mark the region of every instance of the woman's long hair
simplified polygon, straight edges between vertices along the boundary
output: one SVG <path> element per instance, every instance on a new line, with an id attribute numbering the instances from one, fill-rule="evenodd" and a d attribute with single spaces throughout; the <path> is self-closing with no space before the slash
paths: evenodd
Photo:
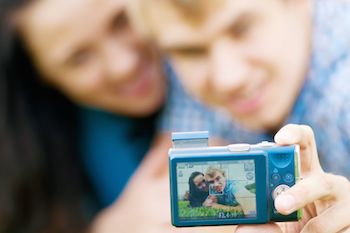
<path id="1" fill-rule="evenodd" d="M 82 185 L 82 178 L 77 157 L 77 132 L 78 126 L 75 116 L 75 107 L 58 92 L 40 83 L 39 76 L 34 69 L 17 33 L 11 22 L 11 16 L 15 10 L 31 1 L 25 0 L 0 0 L 0 232 L 79 232 L 84 226 L 81 203 Z"/>
<path id="2" fill-rule="evenodd" d="M 203 175 L 204 177 L 204 174 L 200 172 L 194 172 L 190 175 L 189 180 L 189 205 L 192 207 L 198 207 L 202 206 L 202 204 L 206 199 L 208 196 L 208 191 L 204 191 L 199 189 L 198 188 L 194 183 L 194 178 L 199 175 Z"/>

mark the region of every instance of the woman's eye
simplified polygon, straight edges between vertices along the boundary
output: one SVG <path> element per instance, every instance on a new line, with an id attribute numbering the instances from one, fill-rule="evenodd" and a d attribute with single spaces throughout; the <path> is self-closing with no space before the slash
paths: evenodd
<path id="1" fill-rule="evenodd" d="M 86 51 L 80 51 L 75 54 L 74 54 L 70 60 L 70 64 L 74 66 L 80 66 L 86 64 L 92 56 L 90 52 Z"/>

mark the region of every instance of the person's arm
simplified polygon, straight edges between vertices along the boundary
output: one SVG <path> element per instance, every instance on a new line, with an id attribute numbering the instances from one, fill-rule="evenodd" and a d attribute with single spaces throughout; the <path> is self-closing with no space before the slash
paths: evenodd
<path id="1" fill-rule="evenodd" d="M 91 226 L 90 233 L 112 233 L 116 232 L 121 233 L 184 233 L 227 233 L 231 232 L 236 228 L 233 226 L 207 227 L 199 227 L 188 229 L 180 228 L 176 228 L 171 225 L 170 208 L 170 196 L 167 157 L 167 151 L 170 144 L 169 135 L 163 134 L 158 135 L 152 148 L 146 156 L 137 171 L 129 182 L 121 197 L 112 205 L 100 213 Z"/>
<path id="2" fill-rule="evenodd" d="M 350 232 L 350 181 L 343 176 L 339 176 L 324 172 L 319 162 L 316 145 L 313 132 L 310 127 L 303 125 L 287 125 L 278 132 L 275 137 L 276 144 L 284 145 L 299 144 L 301 156 L 301 174 L 303 179 L 275 199 L 275 205 L 278 212 L 287 215 L 299 209 L 303 212 L 302 218 L 299 222 L 289 223 L 270 224 L 251 226 L 239 226 L 236 233 L 260 232 L 278 233 L 282 232 L 287 233 L 295 233 L 300 232 L 307 233 L 311 232 L 326 233 Z"/>

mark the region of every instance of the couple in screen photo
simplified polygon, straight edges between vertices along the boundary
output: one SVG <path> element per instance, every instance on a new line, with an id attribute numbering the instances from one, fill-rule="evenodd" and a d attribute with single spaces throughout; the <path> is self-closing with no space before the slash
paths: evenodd
<path id="1" fill-rule="evenodd" d="M 189 186 L 189 191 L 188 195 L 189 205 L 191 208 L 200 207 L 205 207 L 220 210 L 219 214 L 234 212 L 238 216 L 243 217 L 247 215 L 251 215 L 255 210 L 255 188 L 253 192 L 252 186 L 255 186 L 255 183 L 245 186 L 244 188 L 240 187 L 239 182 L 234 180 L 228 179 L 228 174 L 226 174 L 225 170 L 214 166 L 209 166 L 206 170 L 204 175 L 202 172 L 196 171 L 192 172 L 188 180 Z M 225 217 L 232 217 L 231 214 Z"/>

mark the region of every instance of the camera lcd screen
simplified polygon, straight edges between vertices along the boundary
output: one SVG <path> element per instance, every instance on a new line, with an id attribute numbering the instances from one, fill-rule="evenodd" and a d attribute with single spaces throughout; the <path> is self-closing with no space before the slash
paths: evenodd
<path id="1" fill-rule="evenodd" d="M 204 220 L 257 218 L 256 201 L 256 175 L 255 163 L 253 159 L 248 160 L 216 161 L 186 162 L 180 162 L 176 165 L 178 208 L 178 216 L 180 220 Z"/>

